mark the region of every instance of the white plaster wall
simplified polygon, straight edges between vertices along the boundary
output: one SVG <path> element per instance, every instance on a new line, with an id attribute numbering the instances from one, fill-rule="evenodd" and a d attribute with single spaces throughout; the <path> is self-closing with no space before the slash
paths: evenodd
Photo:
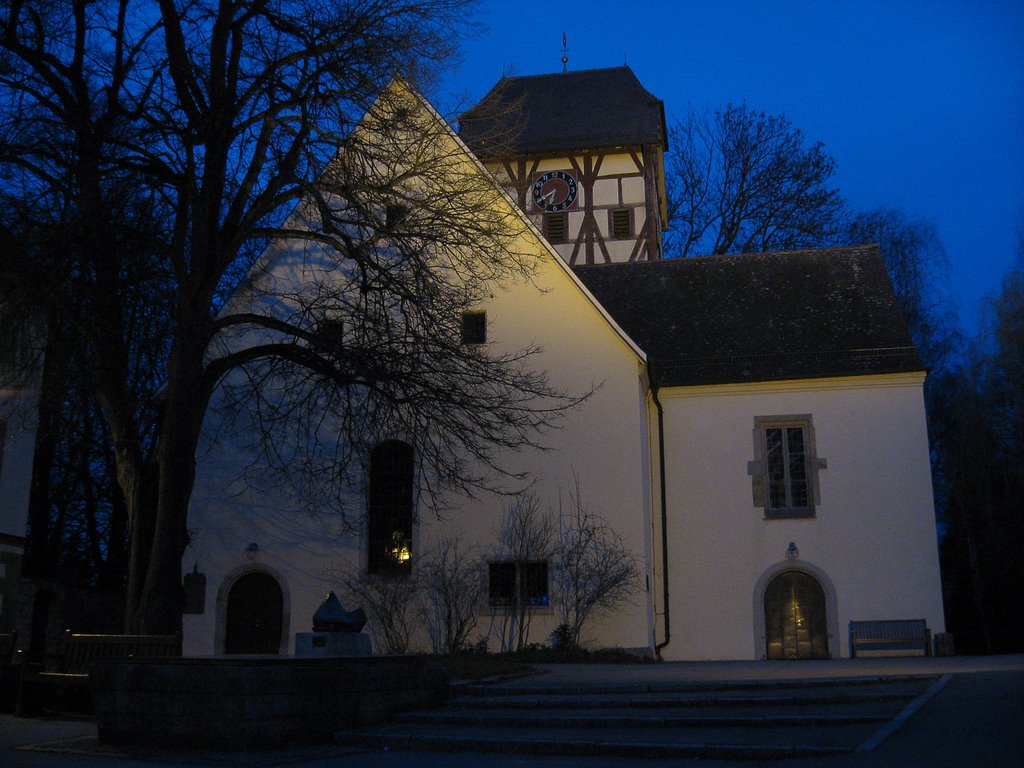
<path id="1" fill-rule="evenodd" d="M 843 656 L 849 656 L 847 629 L 849 620 L 925 618 L 932 633 L 944 631 L 934 514 L 920 374 L 759 385 L 667 390 L 660 394 L 666 412 L 667 496 L 669 512 L 669 561 L 672 641 L 663 654 L 674 659 L 755 659 L 757 639 L 755 586 L 766 572 L 783 564 L 789 541 L 800 549 L 799 563 L 828 575 L 835 587 L 837 616 L 831 645 Z M 820 471 L 820 500 L 812 519 L 765 520 L 762 508 L 754 508 L 747 463 L 753 459 L 754 417 L 810 413 L 815 431 L 818 457 L 827 460 L 827 468 Z"/>
<path id="2" fill-rule="evenodd" d="M 31 387 L 24 390 L 0 390 L 0 419 L 5 422 L 0 469 L 0 533 L 20 537 L 25 537 L 35 444 L 36 422 L 34 413 L 36 393 Z"/>
<path id="3" fill-rule="evenodd" d="M 564 390 L 578 395 L 597 387 L 590 400 L 568 414 L 559 428 L 543 440 L 551 451 L 508 456 L 508 467 L 529 472 L 536 479 L 532 490 L 556 508 L 560 495 L 566 503 L 578 477 L 587 508 L 608 520 L 645 569 L 649 544 L 645 534 L 649 527 L 648 460 L 644 400 L 637 357 L 613 331 L 585 297 L 551 261 L 532 281 L 508 292 L 496 294 L 487 307 L 489 336 L 498 349 L 512 349 L 536 342 L 544 348 L 536 363 Z M 592 626 L 588 639 L 596 646 L 649 648 L 652 626 L 644 580 L 639 580 L 634 604 L 624 606 L 611 617 Z M 466 539 L 487 549 L 496 541 L 504 500 L 491 497 L 464 507 L 461 515 L 453 514 L 448 525 L 463 532 Z M 535 617 L 531 638 L 543 642 L 557 624 L 557 611 Z"/>
<path id="4" fill-rule="evenodd" d="M 642 381 L 642 354 L 626 340 L 533 231 L 524 227 L 517 252 L 536 254 L 538 268 L 530 278 L 510 285 L 493 285 L 492 297 L 486 304 L 489 343 L 499 352 L 539 344 L 543 350 L 533 361 L 536 368 L 547 371 L 552 383 L 571 395 L 591 394 L 588 400 L 564 416 L 559 428 L 541 438 L 549 451 L 525 451 L 500 457 L 511 472 L 529 471 L 534 481 L 530 489 L 555 510 L 579 480 L 589 510 L 604 517 L 639 558 L 642 569 L 650 543 L 647 418 Z M 207 576 L 205 613 L 184 616 L 186 654 L 218 653 L 223 626 L 223 598 L 233 579 L 250 569 L 274 574 L 285 592 L 287 621 L 281 650 L 292 652 L 294 632 L 308 630 L 313 613 L 328 589 L 340 587 L 334 574 L 338 568 L 360 568 L 364 562 L 360 532 L 347 529 L 333 514 L 308 515 L 284 487 L 255 489 L 240 478 L 252 457 L 240 447 L 246 439 L 228 436 L 212 411 L 206 425 L 212 443 L 199 457 L 189 522 L 193 537 L 182 561 L 185 573 L 196 567 Z M 444 533 L 459 532 L 466 547 L 475 547 L 484 575 L 486 555 L 493 552 L 506 498 L 484 495 L 474 500 L 456 499 L 442 521 L 420 509 L 414 538 L 414 569 L 416 553 L 426 552 Z M 654 631 L 650 605 L 641 577 L 634 602 L 617 611 L 612 619 L 594 625 L 588 639 L 596 645 L 649 648 Z M 260 285 L 287 289 L 303 278 L 302 261 L 294 249 L 277 244 L 263 260 Z M 554 608 L 536 614 L 530 640 L 543 642 L 558 622 Z M 366 503 L 355 490 L 347 501 L 352 520 L 359 521 Z M 480 632 L 488 628 L 488 611 L 482 610 Z M 250 542 L 258 546 L 250 559 L 245 553 Z M 564 166 L 554 159 L 540 169 Z M 458 149 L 450 159 L 460 165 Z M 424 648 L 424 637 L 413 648 Z"/>
<path id="5" fill-rule="evenodd" d="M 541 254 L 541 264 L 530 280 L 493 288 L 493 297 L 486 305 L 489 340 L 497 352 L 538 344 L 544 349 L 534 360 L 557 387 L 575 396 L 593 392 L 587 401 L 567 415 L 543 440 L 549 451 L 531 451 L 502 457 L 510 471 L 528 471 L 533 479 L 532 490 L 556 511 L 560 497 L 566 501 L 578 477 L 588 509 L 606 518 L 637 557 L 641 570 L 645 572 L 649 540 L 648 442 L 640 357 L 530 232 L 524 235 L 523 248 Z M 219 604 L 232 580 L 251 568 L 274 574 L 285 591 L 288 620 L 283 652 L 293 652 L 295 632 L 309 631 L 312 615 L 329 588 L 339 590 L 336 569 L 364 565 L 360 532 L 348 530 L 333 515 L 309 516 L 285 488 L 255 489 L 239 478 L 252 457 L 219 427 L 214 415 L 206 423 L 213 444 L 200 455 L 189 523 L 194 537 L 183 558 L 184 573 L 196 567 L 207 577 L 205 614 L 184 616 L 184 652 L 203 656 L 221 651 L 224 606 Z M 476 500 L 456 499 L 442 521 L 421 509 L 414 539 L 414 553 L 426 552 L 443 536 L 458 532 L 465 548 L 473 548 L 484 578 L 487 558 L 493 555 L 506 498 L 485 495 Z M 632 602 L 585 632 L 585 640 L 596 646 L 650 648 L 654 623 L 642 575 Z M 296 261 L 283 252 L 264 282 L 280 287 L 302 276 Z M 556 606 L 534 612 L 530 641 L 544 643 L 559 621 Z M 365 508 L 365 500 L 354 491 L 349 506 L 357 523 Z M 488 631 L 491 612 L 482 604 L 477 634 Z M 250 561 L 244 553 L 248 543 L 256 543 L 259 552 Z M 422 633 L 413 649 L 427 649 L 427 638 Z"/>
<path id="6" fill-rule="evenodd" d="M 645 191 L 644 180 L 638 177 L 636 178 L 625 178 L 621 180 L 621 188 L 622 202 L 627 204 L 634 203 L 641 204 L 645 202 Z"/>
<path id="7" fill-rule="evenodd" d="M 217 441 L 200 457 L 190 512 L 191 542 L 182 560 L 183 572 L 191 572 L 194 566 L 207 577 L 206 613 L 184 615 L 183 648 L 186 655 L 211 655 L 222 650 L 224 608 L 219 604 L 234 579 L 253 569 L 269 573 L 277 579 L 285 595 L 286 620 L 284 653 L 294 653 L 294 633 L 311 631 L 312 616 L 329 589 L 338 589 L 336 570 L 359 562 L 358 539 L 347 532 L 341 520 L 334 514 L 316 515 L 303 508 L 285 486 L 271 489 L 251 487 L 239 478 L 239 470 L 252 458 L 227 440 Z M 245 551 L 251 542 L 259 547 L 254 556 Z M 353 503 L 358 505 L 361 500 L 354 496 Z"/>
<path id="8" fill-rule="evenodd" d="M 621 203 L 620 194 L 619 180 L 614 178 L 600 179 L 594 183 L 593 200 L 595 206 L 603 206 L 608 207 L 617 206 Z"/>

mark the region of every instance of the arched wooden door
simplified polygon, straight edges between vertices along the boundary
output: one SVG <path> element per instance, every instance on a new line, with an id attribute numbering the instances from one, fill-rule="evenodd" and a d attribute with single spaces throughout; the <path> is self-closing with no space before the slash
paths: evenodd
<path id="1" fill-rule="evenodd" d="M 283 617 L 283 596 L 278 581 L 268 574 L 259 572 L 244 574 L 231 587 L 227 602 L 224 653 L 229 654 L 276 654 L 280 652 Z"/>
<path id="2" fill-rule="evenodd" d="M 765 595 L 766 651 L 768 659 L 824 659 L 829 657 L 825 593 L 814 577 L 804 572 L 793 570 L 778 574 L 768 584 Z"/>

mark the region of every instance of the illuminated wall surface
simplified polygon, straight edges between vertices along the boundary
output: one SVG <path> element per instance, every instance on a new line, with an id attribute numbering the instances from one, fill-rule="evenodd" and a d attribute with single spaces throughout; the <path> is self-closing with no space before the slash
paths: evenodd
<path id="1" fill-rule="evenodd" d="M 27 521 L 35 437 L 34 411 L 36 394 L 33 389 L 0 389 L 0 628 L 13 626 L 11 614 L 17 579 L 20 575 Z"/>
<path id="2" fill-rule="evenodd" d="M 504 457 L 510 472 L 528 471 L 536 479 L 532 490 L 551 508 L 567 502 L 577 480 L 588 510 L 605 518 L 640 561 L 642 574 L 632 602 L 592 622 L 583 635 L 589 645 L 653 650 L 664 638 L 662 579 L 667 564 L 672 637 L 663 654 L 670 659 L 752 659 L 788 647 L 849 656 L 846 628 L 848 620 L 926 618 L 933 633 L 944 631 L 920 372 L 767 383 L 667 387 L 657 393 L 664 409 L 665 472 L 668 562 L 663 564 L 657 409 L 650 392 L 645 354 L 583 286 L 565 262 L 525 220 L 518 248 L 538 259 L 532 281 L 496 286 L 485 306 L 488 344 L 497 352 L 538 344 L 544 349 L 534 362 L 557 386 L 572 394 L 595 393 L 545 437 L 548 452 L 527 451 Z M 347 530 L 333 514 L 310 515 L 284 487 L 256 490 L 239 478 L 252 457 L 211 418 L 207 425 L 218 440 L 200 455 L 190 517 L 193 537 L 182 562 L 185 573 L 195 568 L 206 576 L 205 610 L 185 615 L 185 653 L 223 653 L 227 605 L 232 586 L 247 573 L 268 573 L 282 589 L 279 652 L 293 652 L 295 633 L 309 631 L 313 614 L 329 589 L 338 590 L 340 570 L 366 567 L 366 532 Z M 818 499 L 812 516 L 770 519 L 754 504 L 750 463 L 755 460 L 754 431 L 757 418 L 805 414 L 813 420 L 816 455 L 826 463 L 817 473 Z M 456 534 L 478 563 L 484 581 L 493 558 L 505 499 L 455 499 L 443 519 L 419 513 L 410 538 L 399 537 L 394 556 L 416 576 L 417 556 Z M 279 245 L 266 258 L 267 273 L 282 286 L 304 278 L 293 255 Z M 531 641 L 544 642 L 559 621 L 555 597 L 531 609 Z M 484 598 L 470 643 L 489 630 L 494 614 Z M 610 198 L 636 193 L 627 184 L 594 189 Z M 368 500 L 355 490 L 347 504 L 358 516 Z M 412 649 L 430 649 L 426 632 L 419 632 Z"/>

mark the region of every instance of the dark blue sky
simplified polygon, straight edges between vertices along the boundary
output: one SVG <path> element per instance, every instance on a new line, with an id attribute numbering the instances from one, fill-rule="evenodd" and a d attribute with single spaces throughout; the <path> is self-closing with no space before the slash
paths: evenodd
<path id="1" fill-rule="evenodd" d="M 679 1 L 565 0 L 545 3 L 486 0 L 480 20 L 487 29 L 463 45 L 464 61 L 433 96 L 441 109 L 451 109 L 459 96 L 474 103 L 505 73 L 524 75 L 561 71 L 561 34 L 568 36 L 570 70 L 630 65 L 647 88 L 665 102 L 669 122 L 684 116 L 689 105 L 711 108 L 744 101 L 759 111 L 784 114 L 812 141 L 822 141 L 838 163 L 837 184 L 855 209 L 894 205 L 935 224 L 951 260 L 951 281 L 964 328 L 974 333 L 983 297 L 993 294 L 1015 258 L 1017 231 L 1024 226 L 1024 3 L 1020 0 L 968 0 L 817 2 L 730 0 Z"/>

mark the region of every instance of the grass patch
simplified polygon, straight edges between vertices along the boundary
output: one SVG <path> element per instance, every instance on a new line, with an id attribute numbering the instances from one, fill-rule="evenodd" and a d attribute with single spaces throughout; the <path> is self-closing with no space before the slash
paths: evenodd
<path id="1" fill-rule="evenodd" d="M 461 653 L 426 657 L 427 663 L 447 669 L 452 680 L 469 680 L 474 681 L 488 678 L 520 676 L 537 671 L 524 661 L 511 658 L 507 654 Z"/>
<path id="2" fill-rule="evenodd" d="M 558 649 L 547 646 L 534 645 L 518 652 L 494 653 L 468 652 L 426 657 L 428 663 L 446 668 L 453 680 L 479 680 L 488 678 L 521 676 L 539 671 L 532 664 L 561 663 L 639 664 L 651 663 L 651 659 L 617 649 L 588 650 L 580 648 Z"/>

